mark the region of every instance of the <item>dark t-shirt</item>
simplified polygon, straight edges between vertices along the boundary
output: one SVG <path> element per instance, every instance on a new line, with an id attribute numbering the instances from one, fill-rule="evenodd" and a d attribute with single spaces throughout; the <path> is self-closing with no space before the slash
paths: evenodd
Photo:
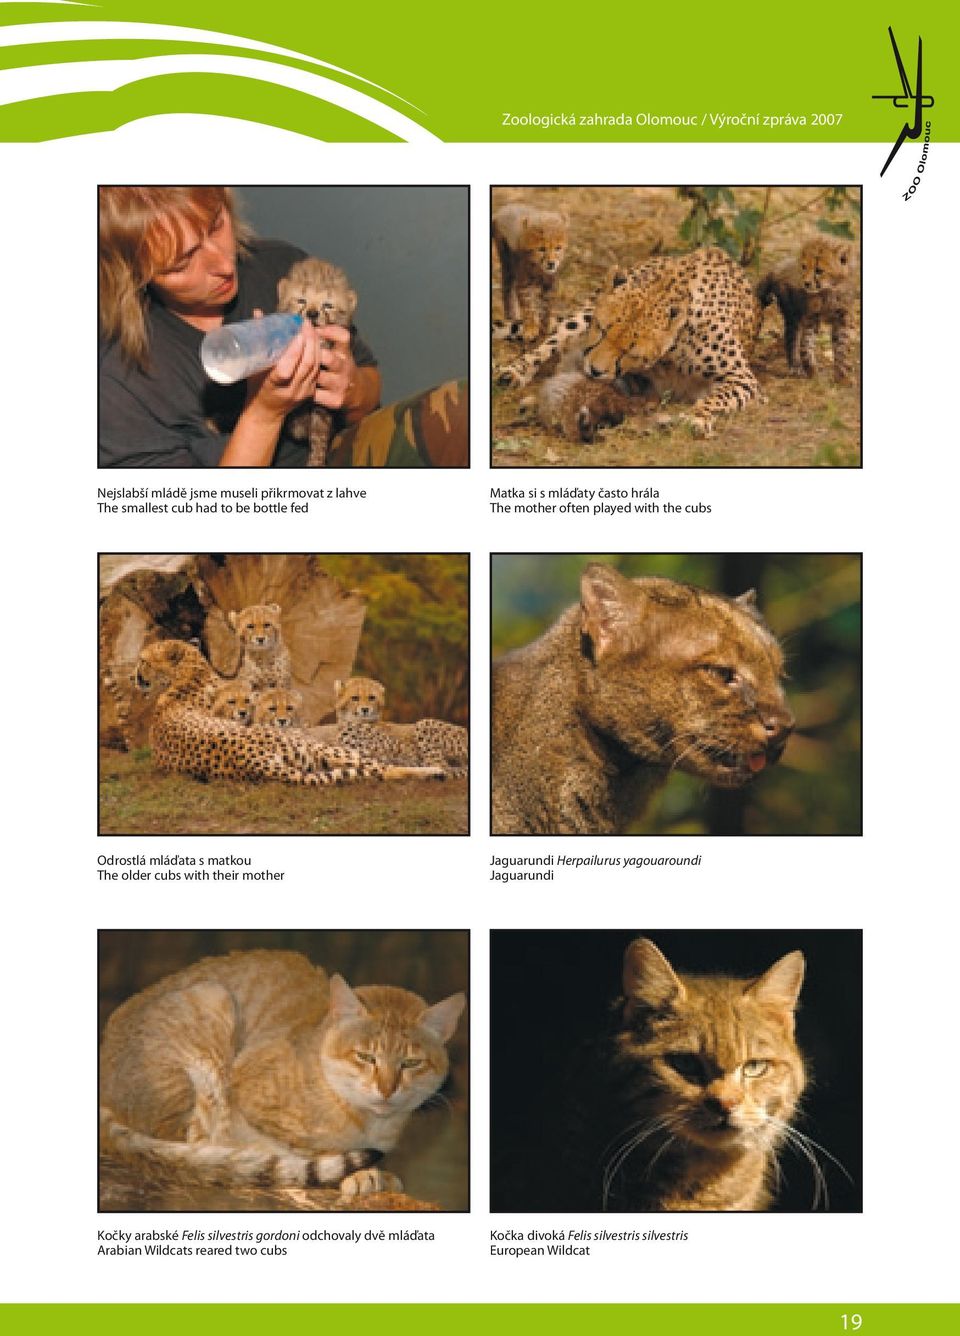
<path id="1" fill-rule="evenodd" d="M 199 351 L 204 333 L 153 301 L 147 311 L 150 369 L 146 374 L 123 360 L 118 344 L 101 341 L 99 349 L 99 466 L 105 468 L 181 468 L 216 467 L 228 440 L 205 423 L 208 416 L 235 418 L 245 403 L 246 384 L 219 386 L 208 380 L 200 364 Z M 259 239 L 249 244 L 249 254 L 238 259 L 238 294 L 224 312 L 224 324 L 251 319 L 256 308 L 268 313 L 276 308 L 278 280 L 306 253 L 282 241 Z M 271 466 L 293 468 L 305 466 L 309 443 L 281 438 Z M 358 366 L 376 366 L 375 356 L 351 326 L 353 358 Z"/>

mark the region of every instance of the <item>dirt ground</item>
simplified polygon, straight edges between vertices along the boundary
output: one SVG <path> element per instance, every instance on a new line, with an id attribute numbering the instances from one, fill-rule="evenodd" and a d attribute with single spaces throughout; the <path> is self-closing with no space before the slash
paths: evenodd
<path id="1" fill-rule="evenodd" d="M 370 782 L 316 789 L 302 789 L 277 783 L 252 784 L 239 781 L 200 781 L 184 775 L 161 773 L 154 768 L 148 750 L 126 753 L 102 747 L 100 754 L 99 833 L 105 835 L 322 834 L 466 834 L 468 830 L 468 787 L 467 780 Z"/>
<path id="2" fill-rule="evenodd" d="M 793 378 L 786 365 L 779 308 L 769 305 L 751 362 L 760 380 L 765 402 L 753 402 L 743 411 L 718 418 L 711 438 L 700 439 L 684 424 L 659 422 L 680 410 L 667 404 L 642 409 L 615 428 L 604 429 L 593 444 L 566 441 L 523 415 L 518 405 L 536 387 L 492 390 L 491 433 L 492 467 L 858 467 L 860 463 L 861 393 L 859 378 L 859 319 L 854 355 L 858 373 L 852 385 L 839 386 L 833 380 L 829 330 L 821 330 L 817 344 L 818 378 Z M 542 207 L 566 211 L 570 221 L 570 243 L 551 305 L 556 312 L 573 310 L 591 296 L 611 266 L 638 264 L 658 245 L 667 254 L 689 248 L 677 231 L 690 207 L 671 187 L 502 187 L 493 191 L 493 208 L 515 200 L 531 200 Z M 827 214 L 823 187 L 792 187 L 754 188 L 733 187 L 738 207 L 766 208 L 757 278 L 797 253 L 803 241 L 816 233 L 818 217 L 847 218 L 859 240 L 859 219 L 851 210 L 835 215 Z M 492 345 L 493 373 L 520 354 L 520 344 L 502 341 Z M 499 263 L 493 258 L 491 302 L 493 319 L 501 316 Z"/>

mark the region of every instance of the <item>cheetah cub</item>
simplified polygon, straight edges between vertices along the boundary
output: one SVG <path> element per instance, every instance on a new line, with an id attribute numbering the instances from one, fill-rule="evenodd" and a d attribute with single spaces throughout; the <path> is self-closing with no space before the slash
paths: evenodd
<path id="1" fill-rule="evenodd" d="M 357 295 L 351 286 L 344 271 L 331 263 L 312 257 L 296 262 L 278 285 L 278 311 L 299 314 L 315 326 L 338 325 L 349 328 L 357 305 Z M 284 432 L 294 439 L 310 441 L 307 467 L 324 467 L 333 427 L 333 414 L 331 410 L 308 400 L 285 419 Z"/>
<path id="2" fill-rule="evenodd" d="M 299 691 L 280 688 L 263 691 L 256 700 L 254 716 L 254 725 L 262 727 L 301 728 L 300 712 L 303 702 L 303 696 Z"/>
<path id="3" fill-rule="evenodd" d="M 830 327 L 835 381 L 846 384 L 851 378 L 851 345 L 854 329 L 854 309 L 856 286 L 853 243 L 827 237 L 816 237 L 805 243 L 796 259 L 766 274 L 758 289 L 759 302 L 764 309 L 775 299 L 783 317 L 785 354 L 792 375 L 812 377 L 816 374 L 815 348 L 817 331 L 822 322 Z"/>
<path id="4" fill-rule="evenodd" d="M 217 718 L 232 720 L 239 723 L 249 725 L 254 721 L 254 711 L 255 693 L 248 688 L 245 683 L 234 681 L 218 687 L 213 693 L 210 702 L 210 713 Z"/>
<path id="5" fill-rule="evenodd" d="M 354 748 L 365 758 L 399 764 L 440 766 L 446 778 L 462 778 L 467 775 L 468 757 L 468 730 L 442 720 L 426 719 L 410 724 L 383 722 L 380 718 L 385 698 L 385 687 L 376 680 L 357 677 L 335 683 L 338 746 Z M 431 757 L 432 760 L 400 761 L 400 757 Z"/>
<path id="6" fill-rule="evenodd" d="M 492 241 L 499 258 L 504 319 L 494 323 L 494 338 L 521 338 L 527 343 L 545 335 L 549 316 L 549 296 L 553 289 L 567 248 L 568 222 L 564 215 L 521 203 L 504 205 L 492 214 Z"/>
<path id="7" fill-rule="evenodd" d="M 236 679 L 254 692 L 277 688 L 291 688 L 292 678 L 290 654 L 282 639 L 280 605 L 273 604 L 251 605 L 238 612 L 228 613 L 228 622 L 242 642 L 242 658 Z"/>
<path id="8" fill-rule="evenodd" d="M 520 415 L 527 418 L 537 417 L 545 427 L 567 440 L 590 444 L 594 442 L 598 431 L 606 427 L 620 425 L 629 414 L 636 411 L 636 405 L 617 383 L 587 379 L 580 367 L 578 353 L 574 359 L 566 358 L 557 373 L 542 382 L 537 393 L 525 397 L 519 404 Z"/>

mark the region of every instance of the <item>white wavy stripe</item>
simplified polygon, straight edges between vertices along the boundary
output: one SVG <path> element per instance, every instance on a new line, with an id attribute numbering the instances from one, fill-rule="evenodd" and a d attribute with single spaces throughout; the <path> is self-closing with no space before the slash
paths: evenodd
<path id="1" fill-rule="evenodd" d="M 348 76 L 394 97 L 417 110 L 423 110 L 390 90 L 347 69 L 298 51 L 218 31 L 152 23 L 77 20 L 59 23 L 12 25 L 0 29 L 0 46 L 16 46 L 50 42 L 65 42 L 103 40 L 140 40 L 205 41 L 294 58 Z"/>
<path id="2" fill-rule="evenodd" d="M 132 59 L 66 63 L 62 65 L 46 65 L 0 71 L 0 105 L 8 105 L 36 98 L 91 91 L 113 91 L 128 84 L 159 75 L 189 73 L 231 74 L 292 89 L 347 110 L 409 142 L 436 142 L 436 137 L 415 122 L 370 96 L 326 77 L 290 67 L 244 57 L 197 53 Z"/>

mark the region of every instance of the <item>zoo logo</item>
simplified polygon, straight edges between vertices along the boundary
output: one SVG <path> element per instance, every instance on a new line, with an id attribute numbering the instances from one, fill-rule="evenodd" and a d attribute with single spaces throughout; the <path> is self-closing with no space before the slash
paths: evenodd
<path id="1" fill-rule="evenodd" d="M 906 139 L 919 140 L 923 135 L 924 145 L 921 160 L 918 166 L 918 174 L 904 198 L 909 199 L 919 183 L 920 174 L 924 170 L 930 134 L 930 122 L 923 119 L 923 111 L 934 106 L 934 97 L 923 94 L 922 71 L 922 38 L 918 37 L 915 81 L 912 89 L 891 27 L 887 28 L 903 91 L 896 94 L 872 95 L 874 100 L 890 100 L 895 108 L 902 110 L 913 109 L 913 120 L 904 123 L 880 173 L 883 176 Z"/>

